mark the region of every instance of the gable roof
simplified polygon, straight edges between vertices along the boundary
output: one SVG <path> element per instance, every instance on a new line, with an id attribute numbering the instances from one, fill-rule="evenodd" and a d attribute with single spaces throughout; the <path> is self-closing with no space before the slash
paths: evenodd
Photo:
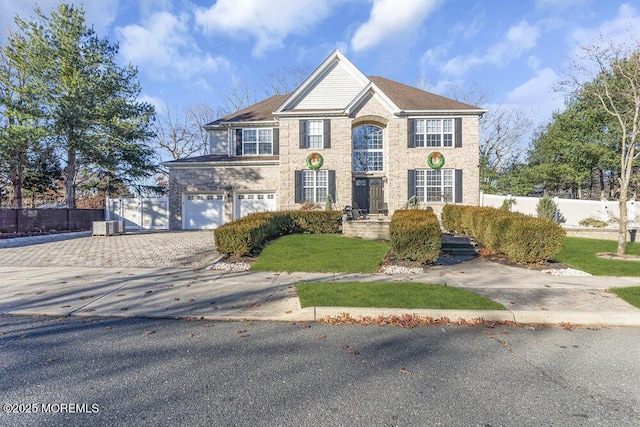
<path id="1" fill-rule="evenodd" d="M 288 98 L 290 94 L 286 94 L 282 95 L 275 95 L 257 103 L 223 117 L 204 126 L 213 126 L 228 123 L 238 122 L 265 121 L 275 121 L 274 113 L 281 104 Z"/>
<path id="2" fill-rule="evenodd" d="M 477 107 L 460 102 L 413 87 L 391 80 L 382 77 L 374 76 L 369 76 L 369 80 L 375 84 L 394 104 L 403 111 L 463 111 L 467 110 L 472 111 L 484 111 Z"/>
<path id="3" fill-rule="evenodd" d="M 277 117 L 282 115 L 313 114 L 328 114 L 347 115 L 356 106 L 365 101 L 367 96 L 373 95 L 379 98 L 392 114 L 399 115 L 436 113 L 483 114 L 486 110 L 378 76 L 365 77 L 340 51 L 335 50 L 323 62 L 296 90 L 290 94 L 276 95 L 205 125 L 205 127 L 236 123 L 277 121 Z M 316 89 L 322 91 L 333 90 L 341 96 L 320 98 L 313 94 Z"/>

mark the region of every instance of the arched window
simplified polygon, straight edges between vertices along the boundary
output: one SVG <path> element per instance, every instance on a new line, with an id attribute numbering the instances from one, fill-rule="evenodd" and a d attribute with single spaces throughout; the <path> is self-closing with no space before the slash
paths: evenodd
<path id="1" fill-rule="evenodd" d="M 352 163 L 354 172 L 384 171 L 383 156 L 383 130 L 377 126 L 369 125 L 363 125 L 354 128 L 352 132 L 353 152 L 353 159 Z"/>

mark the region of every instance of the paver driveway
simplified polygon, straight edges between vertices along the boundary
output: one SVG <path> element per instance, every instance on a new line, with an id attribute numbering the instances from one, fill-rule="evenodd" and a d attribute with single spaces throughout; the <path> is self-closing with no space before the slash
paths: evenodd
<path id="1" fill-rule="evenodd" d="M 0 266 L 11 267 L 89 267 L 192 268 L 203 267 L 217 256 L 214 244 L 213 233 L 210 229 L 201 231 L 173 231 L 131 232 L 124 235 L 105 237 L 93 237 L 88 233 L 81 234 L 81 237 L 68 238 L 64 240 L 51 241 L 55 236 L 45 240 L 22 239 L 0 242 Z"/>

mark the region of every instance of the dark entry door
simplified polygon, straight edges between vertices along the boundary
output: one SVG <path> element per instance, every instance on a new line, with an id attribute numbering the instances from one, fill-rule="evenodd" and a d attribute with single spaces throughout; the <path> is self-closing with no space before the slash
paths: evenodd
<path id="1" fill-rule="evenodd" d="M 357 203 L 360 209 L 364 209 L 369 213 L 377 213 L 383 208 L 382 204 L 384 203 L 384 190 L 382 178 L 356 178 L 355 180 L 353 192 L 353 201 Z"/>

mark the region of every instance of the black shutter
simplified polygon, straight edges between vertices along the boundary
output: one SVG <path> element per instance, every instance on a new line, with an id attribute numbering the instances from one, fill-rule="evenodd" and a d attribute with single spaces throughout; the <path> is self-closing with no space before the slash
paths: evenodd
<path id="1" fill-rule="evenodd" d="M 304 120 L 299 120 L 299 148 L 302 149 L 306 148 L 306 121 Z"/>
<path id="2" fill-rule="evenodd" d="M 272 154 L 275 155 L 279 155 L 279 128 L 273 128 L 272 135 Z"/>
<path id="3" fill-rule="evenodd" d="M 324 127 L 323 132 L 324 138 L 323 147 L 326 149 L 331 148 L 331 123 L 330 119 L 325 119 L 323 125 Z"/>
<path id="4" fill-rule="evenodd" d="M 303 171 L 299 170 L 295 170 L 295 203 L 302 203 L 304 202 L 303 197 Z"/>
<path id="5" fill-rule="evenodd" d="M 336 171 L 334 170 L 329 170 L 328 173 L 328 193 L 331 197 L 333 203 L 337 202 L 336 201 Z"/>
<path id="6" fill-rule="evenodd" d="M 415 146 L 414 138 L 415 130 L 415 119 L 407 119 L 407 147 L 410 148 L 414 148 Z"/>
<path id="7" fill-rule="evenodd" d="M 416 182 L 415 175 L 415 170 L 408 170 L 408 186 L 407 199 L 409 199 L 414 196 L 415 196 L 416 192 L 415 189 Z"/>
<path id="8" fill-rule="evenodd" d="M 455 120 L 454 118 L 455 130 L 455 136 L 454 134 L 455 142 L 455 147 L 459 148 L 462 147 L 462 119 L 460 118 L 456 118 Z"/>
<path id="9" fill-rule="evenodd" d="M 455 203 L 462 203 L 463 201 L 463 170 L 459 169 L 455 169 Z"/>
<path id="10" fill-rule="evenodd" d="M 236 129 L 235 132 L 235 139 L 236 155 L 241 157 L 242 153 L 242 129 Z"/>

